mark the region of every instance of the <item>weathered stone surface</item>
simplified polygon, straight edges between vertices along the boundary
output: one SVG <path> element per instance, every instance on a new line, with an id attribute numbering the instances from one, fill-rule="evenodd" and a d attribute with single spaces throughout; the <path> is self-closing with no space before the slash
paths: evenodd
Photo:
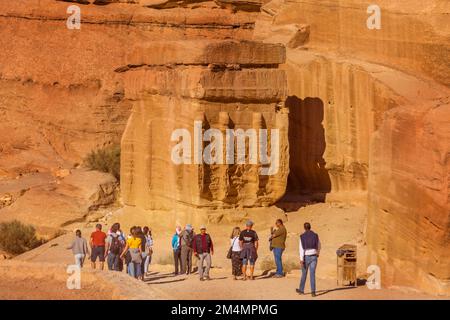
<path id="1" fill-rule="evenodd" d="M 259 69 L 227 70 L 213 71 L 208 68 L 202 68 L 188 67 L 175 69 L 159 68 L 137 69 L 131 70 L 124 75 L 125 92 L 128 98 L 138 99 L 141 94 L 176 96 L 186 98 L 192 98 L 213 101 L 267 102 L 268 103 L 282 101 L 286 95 L 286 77 L 284 71 L 275 69 Z"/>
<path id="2" fill-rule="evenodd" d="M 0 183 L 0 190 L 5 189 L 11 190 L 16 195 L 13 203 L 0 209 L 0 222 L 8 221 L 16 219 L 24 223 L 34 225 L 39 235 L 50 238 L 56 234 L 65 226 L 71 223 L 84 220 L 90 212 L 104 206 L 113 204 L 116 199 L 117 180 L 111 175 L 94 171 L 79 170 L 73 170 L 72 174 L 60 179 L 55 179 L 45 174 L 32 175 L 19 179 L 12 184 L 8 181 Z"/>
<path id="3" fill-rule="evenodd" d="M 277 65 L 285 62 L 285 51 L 284 46 L 276 44 L 264 44 L 260 42 L 242 41 L 211 41 L 185 40 L 183 41 L 154 41 L 138 47 L 134 48 L 127 57 L 127 65 L 132 66 L 151 65 L 149 66 L 174 65 L 207 65 L 212 63 L 219 64 L 262 65 Z"/>
<path id="4" fill-rule="evenodd" d="M 111 188 L 79 189 L 80 181 L 62 182 L 73 178 L 69 171 L 91 150 L 122 139 L 122 195 L 124 202 L 141 210 L 158 208 L 171 209 L 178 205 L 212 209 L 269 205 L 287 193 L 316 200 L 366 203 L 369 209 L 366 237 L 370 254 L 367 263 L 381 265 L 383 285 L 411 286 L 432 293 L 449 294 L 449 134 L 449 23 L 450 4 L 446 0 L 376 1 L 382 11 L 382 29 L 370 31 L 366 26 L 368 2 L 353 0 L 242 1 L 235 0 L 199 1 L 113 0 L 80 5 L 82 12 L 82 30 L 66 29 L 67 7 L 77 2 L 46 0 L 0 1 L 0 180 L 0 196 L 4 196 L 0 217 L 15 218 L 51 228 L 82 217 L 92 203 L 101 204 Z M 169 157 L 172 148 L 171 131 L 185 127 L 191 134 L 194 120 L 202 121 L 204 128 L 281 128 L 279 173 L 265 178 L 258 175 L 259 165 L 210 165 L 174 166 Z M 14 183 L 35 175 L 50 181 L 29 180 L 25 189 Z M 40 213 L 50 216 L 46 226 Z"/>

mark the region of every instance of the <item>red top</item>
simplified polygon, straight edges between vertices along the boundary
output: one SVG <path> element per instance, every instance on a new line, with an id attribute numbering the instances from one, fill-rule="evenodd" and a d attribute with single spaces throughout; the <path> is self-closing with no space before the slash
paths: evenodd
<path id="1" fill-rule="evenodd" d="M 107 236 L 104 232 L 97 230 L 91 234 L 91 237 L 93 246 L 102 247 L 100 246 L 105 246 L 105 240 Z"/>

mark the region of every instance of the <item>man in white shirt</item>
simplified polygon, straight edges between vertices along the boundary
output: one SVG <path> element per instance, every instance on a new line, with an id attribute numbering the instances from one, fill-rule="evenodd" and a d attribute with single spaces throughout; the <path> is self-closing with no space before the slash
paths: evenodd
<path id="1" fill-rule="evenodd" d="M 306 222 L 304 226 L 305 231 L 300 237 L 299 245 L 300 261 L 302 269 L 302 275 L 299 288 L 295 291 L 300 294 L 304 294 L 304 289 L 308 272 L 309 269 L 310 273 L 311 296 L 314 297 L 316 296 L 315 272 L 320 251 L 321 246 L 319 238 L 317 234 L 312 231 L 310 223 Z"/>

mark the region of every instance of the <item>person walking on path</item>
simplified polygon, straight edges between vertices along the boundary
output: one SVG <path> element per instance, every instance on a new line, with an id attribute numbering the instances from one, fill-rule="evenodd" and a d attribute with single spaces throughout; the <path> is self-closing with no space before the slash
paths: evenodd
<path id="1" fill-rule="evenodd" d="M 143 229 L 143 233 L 145 237 L 145 259 L 143 254 L 144 261 L 143 268 L 143 276 L 147 275 L 149 266 L 151 262 L 153 251 L 153 241 L 151 229 L 149 227 L 145 226 Z"/>
<path id="2" fill-rule="evenodd" d="M 85 258 L 89 256 L 89 251 L 86 239 L 82 238 L 82 235 L 80 230 L 76 230 L 75 234 L 76 234 L 75 238 L 71 244 L 71 245 L 67 247 L 67 249 L 71 249 L 74 256 L 75 262 L 75 264 L 81 268 L 83 267 L 84 262 Z"/>
<path id="3" fill-rule="evenodd" d="M 311 230 L 311 225 L 307 221 L 304 225 L 304 229 L 305 231 L 300 237 L 299 245 L 300 261 L 302 269 L 302 274 L 299 289 L 296 289 L 297 293 L 304 294 L 304 289 L 308 272 L 309 269 L 310 273 L 310 279 L 311 293 L 312 297 L 316 297 L 316 292 L 315 273 L 316 269 L 321 246 L 319 236 Z"/>
<path id="4" fill-rule="evenodd" d="M 239 238 L 241 250 L 241 254 L 240 256 L 242 260 L 243 266 L 242 265 L 243 280 L 247 280 L 247 265 L 250 265 L 249 270 L 250 268 L 250 275 L 249 279 L 254 281 L 254 267 L 258 256 L 257 255 L 258 245 L 259 239 L 257 233 L 252 229 L 254 224 L 250 219 L 246 224 L 246 229 L 241 232 Z"/>
<path id="5" fill-rule="evenodd" d="M 114 271 L 120 271 L 120 255 L 122 251 L 124 246 L 120 235 L 119 228 L 119 224 L 115 222 L 112 226 L 106 239 L 105 256 L 107 263 L 108 269 Z"/>
<path id="6" fill-rule="evenodd" d="M 181 250 L 180 239 L 181 227 L 177 226 L 174 234 L 172 238 L 171 243 L 173 251 L 174 264 L 175 268 L 174 274 L 175 276 L 179 274 L 182 269 L 181 264 Z"/>
<path id="7" fill-rule="evenodd" d="M 193 247 L 194 255 L 198 257 L 199 261 L 198 262 L 198 269 L 199 277 L 201 281 L 210 280 L 209 273 L 211 266 L 211 257 L 214 253 L 213 244 L 211 237 L 206 231 L 206 227 L 202 225 L 200 229 L 201 233 L 195 236 L 193 242 Z"/>
<path id="8" fill-rule="evenodd" d="M 276 266 L 276 272 L 274 276 L 276 278 L 280 278 L 284 277 L 283 267 L 282 260 L 282 255 L 286 247 L 285 243 L 287 235 L 287 231 L 281 219 L 276 219 L 276 228 L 272 230 L 270 239 L 271 243 L 271 248 L 273 252 Z"/>
<path id="9" fill-rule="evenodd" d="M 103 231 L 102 233 L 102 227 L 101 223 L 96 225 L 96 229 L 91 235 L 90 240 L 91 250 L 92 248 L 91 260 L 92 268 L 96 270 L 96 263 L 97 257 L 99 260 L 99 266 L 102 271 L 104 269 L 105 253 L 105 245 L 106 245 L 105 241 L 107 236 Z"/>
<path id="10" fill-rule="evenodd" d="M 126 245 L 120 257 L 122 260 L 129 251 L 130 257 L 130 261 L 128 264 L 128 274 L 133 277 L 137 279 L 141 278 L 142 248 L 141 244 L 142 240 L 139 236 L 137 227 L 133 227 L 131 230 L 131 237 L 127 238 Z"/>
<path id="11" fill-rule="evenodd" d="M 181 256 L 181 274 L 190 274 L 192 271 L 192 264 L 193 248 L 192 248 L 194 236 L 195 236 L 192 226 L 188 223 L 185 228 L 180 234 Z"/>
<path id="12" fill-rule="evenodd" d="M 231 243 L 231 255 L 232 271 L 233 279 L 236 280 L 239 278 L 236 278 L 242 275 L 242 261 L 240 256 L 241 252 L 241 248 L 239 238 L 241 231 L 239 227 L 235 227 L 232 232 L 230 239 Z"/>

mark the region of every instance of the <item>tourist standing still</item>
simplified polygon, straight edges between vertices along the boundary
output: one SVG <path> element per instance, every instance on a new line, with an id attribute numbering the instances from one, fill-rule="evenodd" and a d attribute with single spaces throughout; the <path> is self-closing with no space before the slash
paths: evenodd
<path id="1" fill-rule="evenodd" d="M 308 272 L 309 269 L 310 273 L 310 278 L 311 294 L 314 298 L 316 295 L 316 291 L 315 274 L 316 268 L 321 246 L 319 236 L 311 230 L 311 225 L 307 221 L 304 225 L 305 232 L 300 236 L 299 246 L 300 256 L 300 261 L 302 269 L 302 274 L 299 289 L 295 290 L 300 294 L 304 294 L 304 289 Z"/>
<path id="2" fill-rule="evenodd" d="M 275 229 L 272 230 L 270 241 L 271 239 L 271 246 L 274 256 L 276 267 L 276 273 L 273 277 L 280 278 L 284 277 L 282 259 L 282 255 L 286 247 L 285 244 L 287 235 L 287 231 L 281 219 L 277 219 L 275 225 Z"/>
<path id="3" fill-rule="evenodd" d="M 206 227 L 202 225 L 200 229 L 201 233 L 195 236 L 193 242 L 193 246 L 194 254 L 199 258 L 198 265 L 198 269 L 199 277 L 201 281 L 210 280 L 209 273 L 211 266 L 211 256 L 214 252 L 212 239 L 211 239 L 210 235 L 206 233 Z"/>
<path id="4" fill-rule="evenodd" d="M 192 248 L 194 236 L 193 227 L 188 223 L 185 228 L 180 234 L 181 256 L 181 274 L 190 274 L 192 271 L 192 262 L 193 248 Z"/>
<path id="5" fill-rule="evenodd" d="M 174 265 L 175 269 L 174 271 L 174 275 L 178 275 L 182 269 L 181 264 L 181 250 L 180 239 L 181 227 L 177 226 L 174 234 L 172 238 L 171 243 L 173 251 Z"/>
<path id="6" fill-rule="evenodd" d="M 241 231 L 239 227 L 235 227 L 232 232 L 230 239 L 231 243 L 231 255 L 232 271 L 233 279 L 236 280 L 239 278 L 236 278 L 242 275 L 242 260 L 240 256 L 241 252 L 241 248 L 239 238 Z"/>
<path id="7" fill-rule="evenodd" d="M 250 273 L 249 280 L 254 280 L 254 269 L 257 258 L 257 254 L 258 246 L 259 239 L 257 233 L 252 229 L 254 224 L 250 219 L 246 224 L 246 229 L 240 233 L 240 237 L 239 238 L 240 242 L 240 246 L 242 250 L 240 256 L 242 260 L 243 266 L 242 265 L 243 280 L 247 280 L 247 265 L 249 265 Z"/>
<path id="8" fill-rule="evenodd" d="M 103 232 L 102 231 L 102 227 L 101 223 L 96 225 L 96 230 L 92 233 L 90 238 L 91 252 L 91 264 L 93 269 L 96 269 L 96 262 L 98 256 L 100 269 L 103 270 L 104 266 L 105 256 L 105 242 L 107 235 Z"/>

